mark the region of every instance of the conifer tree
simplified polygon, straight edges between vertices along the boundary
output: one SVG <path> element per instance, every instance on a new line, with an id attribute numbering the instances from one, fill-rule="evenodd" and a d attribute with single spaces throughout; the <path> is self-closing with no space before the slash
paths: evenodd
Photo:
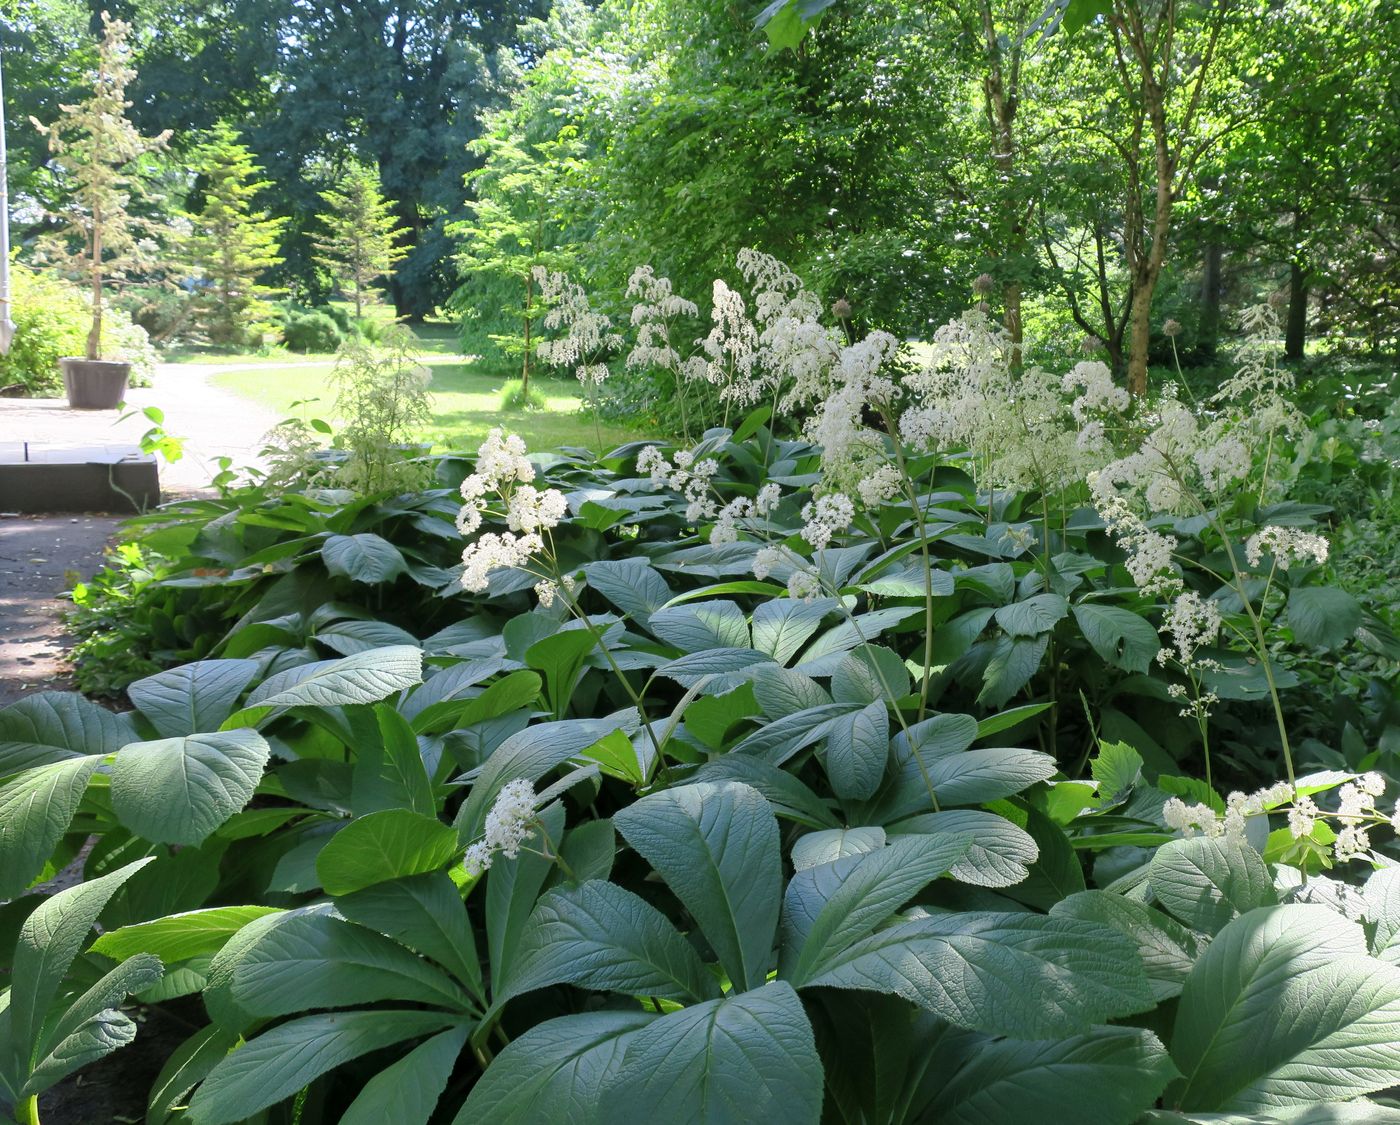
<path id="1" fill-rule="evenodd" d="M 321 217 L 325 233 L 313 236 L 317 262 L 329 270 L 342 290 L 353 292 L 356 318 L 360 318 L 370 285 L 375 279 L 388 276 L 408 251 L 397 245 L 396 221 L 389 202 L 382 197 L 377 174 L 365 165 L 349 165 L 336 186 L 319 194 L 328 209 Z"/>
<path id="2" fill-rule="evenodd" d="M 204 205 L 198 212 L 186 215 L 191 227 L 187 243 L 187 258 L 204 285 L 194 296 L 195 318 L 211 342 L 236 346 L 255 341 L 262 336 L 267 309 L 263 299 L 273 291 L 258 280 L 283 261 L 277 247 L 285 220 L 270 217 L 266 211 L 255 208 L 254 199 L 269 183 L 258 178 L 261 170 L 231 124 L 219 123 L 198 153 L 196 167 L 203 186 Z"/>

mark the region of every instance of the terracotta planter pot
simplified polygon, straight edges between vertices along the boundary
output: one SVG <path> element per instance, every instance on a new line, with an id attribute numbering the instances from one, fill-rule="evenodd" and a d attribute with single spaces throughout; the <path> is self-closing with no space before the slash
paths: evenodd
<path id="1" fill-rule="evenodd" d="M 70 409 L 114 409 L 125 399 L 131 364 L 105 360 L 90 360 L 79 357 L 63 357 L 58 362 L 63 375 Z"/>

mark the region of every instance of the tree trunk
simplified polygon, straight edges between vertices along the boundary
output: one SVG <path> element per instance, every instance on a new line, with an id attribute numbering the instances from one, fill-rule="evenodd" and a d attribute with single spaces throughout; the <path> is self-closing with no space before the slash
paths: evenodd
<path id="1" fill-rule="evenodd" d="M 101 212 L 95 209 L 93 214 L 91 291 L 93 314 L 92 324 L 86 344 L 86 358 L 90 360 L 100 359 L 102 319 L 102 241 L 100 224 Z"/>
<path id="2" fill-rule="evenodd" d="M 1153 286 L 1138 290 L 1135 296 L 1131 315 L 1127 381 L 1129 393 L 1135 397 L 1145 396 L 1147 392 L 1148 354 L 1151 330 L 1151 299 Z"/>
<path id="3" fill-rule="evenodd" d="M 1284 357 L 1289 360 L 1301 360 L 1304 356 L 1306 337 L 1308 301 L 1309 297 L 1308 274 L 1299 263 L 1290 263 L 1290 289 L 1285 332 Z"/>
<path id="4" fill-rule="evenodd" d="M 1223 251 L 1222 244 L 1213 237 L 1206 247 L 1204 257 L 1198 339 L 1200 347 L 1205 354 L 1212 357 L 1216 356 L 1219 340 L 1220 312 L 1223 283 L 1222 273 Z"/>
<path id="5" fill-rule="evenodd" d="M 1023 326 L 1022 313 L 1022 290 L 1019 282 L 1009 282 L 1003 286 L 1002 296 L 1004 309 L 1003 324 L 1010 336 L 1012 347 L 1012 368 L 1019 371 L 1022 361 Z"/>

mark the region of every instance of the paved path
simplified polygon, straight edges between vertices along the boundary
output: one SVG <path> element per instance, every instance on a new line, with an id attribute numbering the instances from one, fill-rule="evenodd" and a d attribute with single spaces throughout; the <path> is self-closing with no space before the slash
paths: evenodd
<path id="1" fill-rule="evenodd" d="M 162 489 L 178 492 L 207 487 L 218 470 L 217 457 L 230 456 L 236 468 L 257 465 L 262 436 L 281 420 L 273 411 L 210 384 L 211 375 L 262 365 L 161 364 L 150 388 L 133 388 L 126 397 L 130 407 L 158 406 L 165 413 L 165 431 L 185 440 L 184 455 L 179 462 L 159 465 Z M 137 443 L 152 423 L 139 414 L 118 423 L 119 411 L 73 411 L 60 399 L 0 399 L 0 443 L 21 442 L 91 446 Z"/>

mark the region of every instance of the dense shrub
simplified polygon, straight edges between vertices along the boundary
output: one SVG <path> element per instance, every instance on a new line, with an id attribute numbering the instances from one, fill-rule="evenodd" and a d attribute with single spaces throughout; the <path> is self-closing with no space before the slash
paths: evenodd
<path id="1" fill-rule="evenodd" d="M 0 357 L 0 387 L 15 385 L 31 396 L 55 396 L 63 393 L 63 380 L 57 366 L 60 357 L 83 355 L 92 317 L 90 299 L 83 289 L 51 272 L 32 269 L 18 263 L 11 263 L 12 315 L 16 330 L 9 354 Z M 145 331 L 121 310 L 113 307 L 104 313 L 103 355 L 132 363 L 131 379 L 134 385 L 148 384 L 158 358 Z"/>
<path id="2" fill-rule="evenodd" d="M 290 350 L 306 353 L 332 353 L 344 342 L 345 334 L 332 316 L 325 311 L 294 313 L 288 316 L 283 325 L 283 340 Z"/>

